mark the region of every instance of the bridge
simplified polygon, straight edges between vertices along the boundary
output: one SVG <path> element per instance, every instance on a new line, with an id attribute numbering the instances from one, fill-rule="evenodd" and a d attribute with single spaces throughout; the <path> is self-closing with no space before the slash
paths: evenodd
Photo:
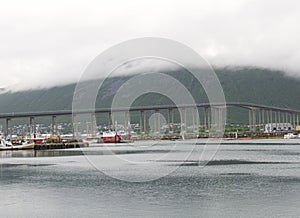
<path id="1" fill-rule="evenodd" d="M 181 125 L 187 121 L 184 115 L 188 109 L 198 111 L 201 107 L 202 111 L 199 115 L 203 126 L 207 129 L 211 128 L 213 123 L 221 123 L 226 121 L 221 119 L 223 119 L 223 113 L 225 108 L 232 107 L 244 108 L 244 109 L 248 110 L 249 118 L 249 126 L 251 131 L 255 132 L 257 127 L 269 123 L 291 123 L 294 127 L 299 124 L 299 120 L 300 110 L 262 105 L 242 102 L 229 102 L 225 103 L 205 103 L 193 105 L 166 105 L 144 106 L 125 108 L 100 108 L 81 110 L 74 111 L 70 110 L 49 111 L 35 112 L 23 112 L 4 113 L 0 114 L 0 119 L 6 119 L 6 134 L 9 135 L 11 131 L 11 120 L 18 118 L 29 118 L 30 125 L 35 133 L 36 127 L 35 118 L 40 117 L 52 117 L 52 134 L 57 133 L 56 124 L 56 120 L 57 116 L 73 116 L 73 121 L 76 116 L 85 115 L 91 115 L 91 120 L 88 122 L 95 123 L 95 115 L 104 113 L 108 114 L 109 122 L 114 126 L 114 113 L 124 113 L 125 118 L 127 123 L 130 123 L 130 112 L 140 112 L 140 124 L 141 132 L 146 132 L 147 128 L 146 122 L 147 116 L 146 111 L 153 111 L 157 113 L 161 111 L 167 111 L 167 121 L 169 125 L 174 123 L 174 110 L 179 110 L 181 117 Z M 73 122 L 73 135 L 75 130 L 75 125 Z M 221 128 L 219 125 L 217 128 Z"/>

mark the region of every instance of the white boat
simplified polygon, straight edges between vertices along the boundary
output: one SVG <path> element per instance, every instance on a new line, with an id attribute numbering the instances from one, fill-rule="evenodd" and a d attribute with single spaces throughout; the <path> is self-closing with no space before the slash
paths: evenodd
<path id="1" fill-rule="evenodd" d="M 104 143 L 120 143 L 121 141 L 121 136 L 114 131 L 110 131 L 106 132 L 103 132 L 102 139 Z"/>
<path id="2" fill-rule="evenodd" d="M 292 133 L 288 133 L 284 135 L 284 139 L 294 139 L 299 137 L 295 134 L 293 133 Z"/>
<path id="3" fill-rule="evenodd" d="M 101 137 L 88 137 L 84 139 L 82 139 L 83 142 L 91 144 L 101 143 L 102 142 Z"/>
<path id="4" fill-rule="evenodd" d="M 11 142 L 4 139 L 1 139 L 0 142 L 1 140 L 0 147 L 0 151 L 7 150 L 19 150 L 30 149 L 34 149 L 35 143 L 32 143 L 24 142 L 18 145 L 15 145 L 11 143 Z"/>

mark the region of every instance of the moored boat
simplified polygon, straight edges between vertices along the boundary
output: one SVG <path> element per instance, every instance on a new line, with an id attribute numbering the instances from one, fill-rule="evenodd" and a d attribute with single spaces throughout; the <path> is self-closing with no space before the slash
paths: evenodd
<path id="1" fill-rule="evenodd" d="M 296 134 L 292 133 L 288 133 L 284 135 L 284 139 L 294 139 L 298 137 Z"/>
<path id="2" fill-rule="evenodd" d="M 7 150 L 21 150 L 30 149 L 34 149 L 35 144 L 33 143 L 28 143 L 24 142 L 20 144 L 13 144 L 9 141 L 7 141 L 3 139 L 1 139 L 0 147 L 0 151 Z"/>
<path id="3" fill-rule="evenodd" d="M 103 132 L 103 134 L 102 139 L 104 143 L 120 143 L 121 141 L 121 136 L 119 135 L 114 131 L 111 131 L 107 132 Z"/>

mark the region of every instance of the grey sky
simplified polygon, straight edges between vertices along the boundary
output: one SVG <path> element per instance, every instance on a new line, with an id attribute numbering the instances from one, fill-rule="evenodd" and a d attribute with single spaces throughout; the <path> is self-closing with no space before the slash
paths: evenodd
<path id="1" fill-rule="evenodd" d="M 38 0 L 12 0 L 10 1 L 2 1 L 0 7 L 0 66 L 1 74 L 0 87 L 13 87 L 21 89 L 58 85 L 77 81 L 85 68 L 93 58 L 104 50 L 113 45 L 129 39 L 148 36 L 163 37 L 179 41 L 193 48 L 212 64 L 217 66 L 238 65 L 251 65 L 274 68 L 287 71 L 291 74 L 300 75 L 300 1 L 250 0 L 221 1 L 211 0 L 207 1 L 191 0 L 180 1 L 172 0 L 125 0 L 96 1 Z"/>

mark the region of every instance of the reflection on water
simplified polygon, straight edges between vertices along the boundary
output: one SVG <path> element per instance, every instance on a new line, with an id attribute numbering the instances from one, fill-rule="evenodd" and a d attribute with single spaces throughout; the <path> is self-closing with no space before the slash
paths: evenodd
<path id="1" fill-rule="evenodd" d="M 1 198 L 0 211 L 0 217 L 114 217 L 151 217 L 155 216 L 174 217 L 298 217 L 300 213 L 300 156 L 300 146 L 296 144 L 276 144 L 276 140 L 269 144 L 259 144 L 257 139 L 254 144 L 230 144 L 222 145 L 213 160 L 204 167 L 199 167 L 199 153 L 193 152 L 183 165 L 182 154 L 193 145 L 189 142 L 182 142 L 176 149 L 172 147 L 172 142 L 166 142 L 147 147 L 147 141 L 135 146 L 124 145 L 110 147 L 114 155 L 134 158 L 154 162 L 159 165 L 155 170 L 159 171 L 178 164 L 178 169 L 169 175 L 154 181 L 143 183 L 129 183 L 110 178 L 92 167 L 84 154 L 91 155 L 109 163 L 107 170 L 127 176 L 146 176 L 151 171 L 140 170 L 129 163 L 125 168 L 119 168 L 112 163 L 112 156 L 105 146 L 93 146 L 83 149 L 36 151 L 31 150 L 21 151 L 5 151 L 0 153 L 0 194 Z M 157 160 L 155 156 L 170 152 L 174 152 L 173 159 L 165 160 Z"/>

